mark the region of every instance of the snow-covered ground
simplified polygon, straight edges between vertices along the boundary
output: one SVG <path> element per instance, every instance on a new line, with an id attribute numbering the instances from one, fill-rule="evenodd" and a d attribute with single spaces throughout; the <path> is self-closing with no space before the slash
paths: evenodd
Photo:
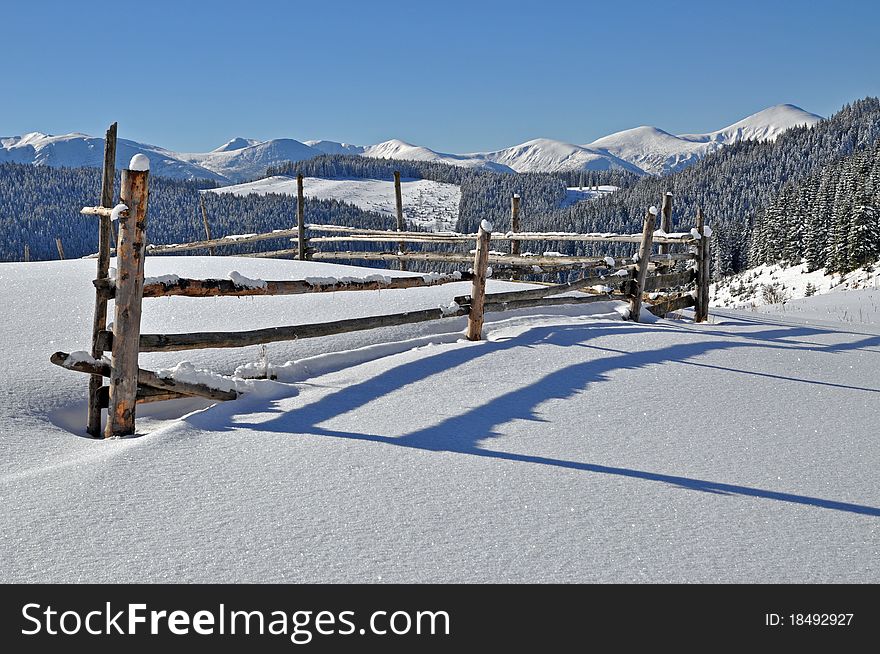
<path id="1" fill-rule="evenodd" d="M 401 192 L 405 218 L 409 224 L 437 231 L 454 230 L 457 223 L 461 195 L 460 186 L 421 179 L 401 179 Z M 320 199 L 334 199 L 352 204 L 362 209 L 392 216 L 396 216 L 396 208 L 393 182 L 373 179 L 329 179 L 305 177 L 303 187 L 305 196 Z M 262 195 L 271 193 L 293 195 L 297 193 L 295 177 L 273 176 L 251 182 L 213 189 L 206 192 L 229 193 L 237 195 L 257 194 Z"/>
<path id="2" fill-rule="evenodd" d="M 250 381 L 242 399 L 215 405 L 179 401 L 140 406 L 139 437 L 100 442 L 82 437 L 86 376 L 50 365 L 51 351 L 83 349 L 91 326 L 93 261 L 0 264 L 0 325 L 3 331 L 0 414 L 0 523 L 0 581 L 648 581 L 727 582 L 880 581 L 880 493 L 876 481 L 880 330 L 870 325 L 807 325 L 792 317 L 721 311 L 703 326 L 684 321 L 623 322 L 610 303 L 489 315 L 484 342 L 462 341 L 463 318 L 267 346 L 270 362 L 283 368 L 279 382 Z M 144 332 L 259 328 L 440 306 L 468 289 L 467 282 L 424 289 L 272 297 L 145 299 Z M 226 278 L 232 269 L 251 279 L 362 276 L 377 272 L 319 263 L 231 258 L 148 257 L 146 273 Z M 260 359 L 260 347 L 141 355 L 146 369 L 169 368 L 183 361 L 224 374 Z M 490 291 L 513 285 L 490 281 Z"/>
<path id="3" fill-rule="evenodd" d="M 880 285 L 880 269 L 877 265 L 858 269 L 844 275 L 837 274 L 827 275 L 824 270 L 807 272 L 804 263 L 796 266 L 784 267 L 777 265 L 763 265 L 725 278 L 710 286 L 710 302 L 711 306 L 745 309 L 751 310 L 764 305 L 777 305 L 778 310 L 784 311 L 792 300 L 796 300 L 814 295 L 864 289 L 877 289 Z"/>
<path id="4" fill-rule="evenodd" d="M 568 187 L 566 190 L 566 196 L 562 206 L 566 207 L 581 201 L 592 199 L 610 194 L 620 189 L 613 185 L 600 185 L 597 187 Z"/>

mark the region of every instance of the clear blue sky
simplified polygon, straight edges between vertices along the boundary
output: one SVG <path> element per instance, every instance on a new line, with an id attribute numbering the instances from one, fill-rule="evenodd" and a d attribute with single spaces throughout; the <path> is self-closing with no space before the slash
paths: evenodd
<path id="1" fill-rule="evenodd" d="M 649 123 L 675 133 L 715 130 L 769 105 L 789 102 L 825 116 L 855 98 L 880 94 L 880 3 L 868 0 L 816 3 L 763 0 L 759 2 L 638 2 L 481 1 L 339 2 L 187 1 L 4 2 L 0 43 L 0 136 L 33 131 L 102 133 L 109 121 L 120 121 L 120 136 L 180 150 L 209 150 L 235 136 L 254 138 L 322 138 L 364 144 L 395 137 L 449 152 L 497 149 L 540 136 L 582 144 L 614 131 Z"/>

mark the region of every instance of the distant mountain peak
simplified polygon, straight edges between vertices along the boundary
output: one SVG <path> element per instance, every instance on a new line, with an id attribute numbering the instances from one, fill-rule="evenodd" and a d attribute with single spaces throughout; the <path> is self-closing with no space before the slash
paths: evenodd
<path id="1" fill-rule="evenodd" d="M 240 137 L 236 137 L 215 149 L 211 152 L 228 152 L 243 149 L 260 143 L 260 140 L 251 139 L 247 139 Z"/>

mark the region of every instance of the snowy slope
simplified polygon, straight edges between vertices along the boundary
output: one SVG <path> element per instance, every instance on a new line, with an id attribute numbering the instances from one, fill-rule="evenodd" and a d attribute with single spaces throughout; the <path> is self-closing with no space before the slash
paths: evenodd
<path id="1" fill-rule="evenodd" d="M 437 230 L 450 230 L 455 228 L 461 196 L 460 186 L 425 180 L 401 179 L 401 192 L 405 218 L 409 223 Z M 366 210 L 396 216 L 396 208 L 393 182 L 381 180 L 363 179 L 327 179 L 306 177 L 303 184 L 305 196 L 320 199 L 334 199 L 352 204 Z M 206 192 L 229 193 L 237 195 L 257 194 L 262 195 L 271 193 L 293 195 L 297 192 L 295 178 L 284 176 L 275 176 L 251 182 L 214 189 Z"/>
<path id="2" fill-rule="evenodd" d="M 426 147 L 413 145 L 398 139 L 393 139 L 378 144 L 366 147 L 363 152 L 363 156 L 384 159 L 394 159 L 424 161 L 474 168 L 479 168 L 501 172 L 512 172 L 513 168 L 488 160 L 482 153 L 459 155 L 436 152 Z"/>
<path id="3" fill-rule="evenodd" d="M 16 337 L 3 340 L 0 412 L 0 581 L 363 581 L 880 582 L 879 497 L 876 481 L 876 397 L 880 384 L 876 361 L 880 332 L 843 325 L 819 328 L 769 316 L 729 314 L 703 326 L 685 322 L 625 323 L 605 305 L 576 309 L 490 314 L 483 343 L 461 341 L 462 319 L 269 345 L 269 359 L 283 368 L 280 382 L 250 381 L 251 393 L 225 404 L 163 403 L 139 408 L 141 437 L 103 442 L 79 437 L 87 376 L 50 365 L 49 352 L 82 348 L 90 331 L 94 261 L 0 264 L 0 329 Z M 145 301 L 144 332 L 243 329 L 434 307 L 467 290 L 467 283 L 425 289 L 262 298 L 160 299 Z M 250 277 L 279 278 L 374 273 L 328 264 L 231 258 L 148 257 L 147 275 L 225 276 L 233 268 Z M 187 358 L 197 366 L 225 373 L 260 357 L 256 348 L 142 355 L 144 368 L 170 367 Z M 511 286 L 492 280 L 491 291 Z"/>
<path id="4" fill-rule="evenodd" d="M 202 167 L 225 179 L 236 181 L 248 180 L 265 175 L 267 167 L 278 165 L 290 161 L 299 161 L 319 156 L 322 152 L 293 139 L 275 139 L 265 142 L 260 142 L 237 149 L 228 149 L 206 153 L 182 153 L 178 156 L 185 161 Z M 237 141 L 234 145 L 240 145 Z"/>
<path id="5" fill-rule="evenodd" d="M 103 162 L 104 139 L 77 133 L 59 136 L 53 136 L 35 132 L 20 137 L 0 138 L 0 163 L 8 162 L 26 164 L 73 167 L 101 167 Z M 153 174 L 168 177 L 186 179 L 208 179 L 225 182 L 226 177 L 193 162 L 184 160 L 177 154 L 159 147 L 119 138 L 117 145 L 117 162 L 119 168 L 136 154 L 145 154 L 150 160 Z"/>
<path id="6" fill-rule="evenodd" d="M 722 129 L 705 134 L 693 134 L 676 136 L 655 127 L 644 126 L 616 133 L 596 140 L 585 147 L 606 151 L 631 163 L 652 174 L 665 174 L 683 169 L 721 147 L 745 140 L 773 140 L 786 130 L 798 125 L 812 126 L 822 118 L 789 104 L 784 104 L 768 108 Z"/>
<path id="7" fill-rule="evenodd" d="M 817 295 L 829 293 L 834 294 L 844 291 L 867 289 L 876 289 L 880 284 L 880 270 L 875 267 L 857 269 L 844 275 L 837 274 L 827 275 L 824 270 L 807 272 L 805 264 L 784 268 L 778 265 L 767 266 L 763 265 L 740 273 L 723 278 L 710 286 L 710 302 L 713 306 L 738 308 L 750 310 L 768 304 L 777 304 L 780 311 L 784 311 L 783 303 L 803 298 L 812 293 Z"/>
<path id="8" fill-rule="evenodd" d="M 580 146 L 544 138 L 529 141 L 503 150 L 476 155 L 506 166 L 518 172 L 545 172 L 605 170 L 625 170 L 638 174 L 643 174 L 641 168 L 611 154 L 590 147 Z"/>
<path id="9" fill-rule="evenodd" d="M 332 154 L 355 155 L 362 154 L 366 148 L 361 146 L 338 142 L 325 140 L 308 140 L 304 141 L 305 145 L 313 148 L 325 154 Z"/>

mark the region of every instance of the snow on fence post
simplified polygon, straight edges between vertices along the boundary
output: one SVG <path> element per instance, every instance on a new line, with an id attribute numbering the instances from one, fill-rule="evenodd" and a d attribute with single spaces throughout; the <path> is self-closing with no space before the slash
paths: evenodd
<path id="1" fill-rule="evenodd" d="M 672 232 L 671 217 L 673 195 L 671 191 L 667 191 L 663 196 L 661 214 L 661 221 L 660 226 L 662 231 L 666 233 Z M 672 245 L 661 243 L 658 249 L 661 255 L 670 253 Z"/>
<path id="2" fill-rule="evenodd" d="M 101 206 L 105 208 L 113 207 L 115 175 L 117 128 L 115 121 L 106 132 L 102 175 Z M 101 434 L 101 390 L 104 384 L 102 375 L 91 375 L 89 382 L 87 433 L 97 439 Z M 109 216 L 99 216 L 99 236 L 96 280 L 105 280 L 108 276 L 110 259 L 112 224 Z M 106 328 L 107 306 L 108 300 L 105 294 L 97 291 L 93 319 L 93 329 L 91 355 L 99 360 L 105 352 L 98 340 L 100 335 Z"/>
<path id="3" fill-rule="evenodd" d="M 705 322 L 708 318 L 709 284 L 710 275 L 709 264 L 709 239 L 702 210 L 698 206 L 697 213 L 697 232 L 702 236 L 697 245 L 697 283 L 694 322 Z"/>
<path id="4" fill-rule="evenodd" d="M 304 218 L 304 186 L 303 188 L 304 177 L 302 173 L 297 173 L 297 227 L 298 233 L 297 237 L 298 251 L 298 260 L 306 260 L 308 257 Z"/>
<path id="5" fill-rule="evenodd" d="M 128 207 L 127 214 L 120 215 L 117 248 L 117 273 L 115 295 L 115 312 L 108 414 L 105 437 L 129 435 L 134 433 L 138 378 L 138 360 L 143 287 L 148 194 L 149 160 L 143 155 L 138 154 L 133 157 L 128 169 L 123 171 L 120 201 Z"/>
<path id="6" fill-rule="evenodd" d="M 208 241 L 212 240 L 210 228 L 206 208 L 204 202 L 204 194 L 199 191 L 199 201 L 206 239 Z M 209 247 L 208 249 L 210 257 L 215 255 L 215 247 Z"/>
<path id="7" fill-rule="evenodd" d="M 658 211 L 656 207 L 652 205 L 644 218 L 642 238 L 638 254 L 636 277 L 632 285 L 632 291 L 630 297 L 630 319 L 635 322 L 639 322 L 643 294 L 652 252 L 653 234 Z"/>
<path id="8" fill-rule="evenodd" d="M 396 210 L 396 227 L 398 232 L 405 232 L 405 225 L 403 213 L 401 181 L 400 171 L 394 171 L 394 183 Z M 406 247 L 404 242 L 398 242 L 398 254 L 405 254 Z M 402 258 L 399 262 L 400 270 L 407 271 L 407 261 Z"/>
<path id="9" fill-rule="evenodd" d="M 512 196 L 511 205 L 511 232 L 516 233 L 520 232 L 520 220 L 519 216 L 520 212 L 520 195 L 516 193 Z M 516 256 L 520 254 L 520 241 L 516 240 L 512 240 L 510 246 L 510 254 Z"/>
<path id="10" fill-rule="evenodd" d="M 479 229 L 476 244 L 470 307 L 467 330 L 467 340 L 476 341 L 481 339 L 482 328 L 484 319 L 485 293 L 485 287 L 488 274 L 488 267 L 489 245 L 493 226 L 488 220 L 482 220 Z"/>

